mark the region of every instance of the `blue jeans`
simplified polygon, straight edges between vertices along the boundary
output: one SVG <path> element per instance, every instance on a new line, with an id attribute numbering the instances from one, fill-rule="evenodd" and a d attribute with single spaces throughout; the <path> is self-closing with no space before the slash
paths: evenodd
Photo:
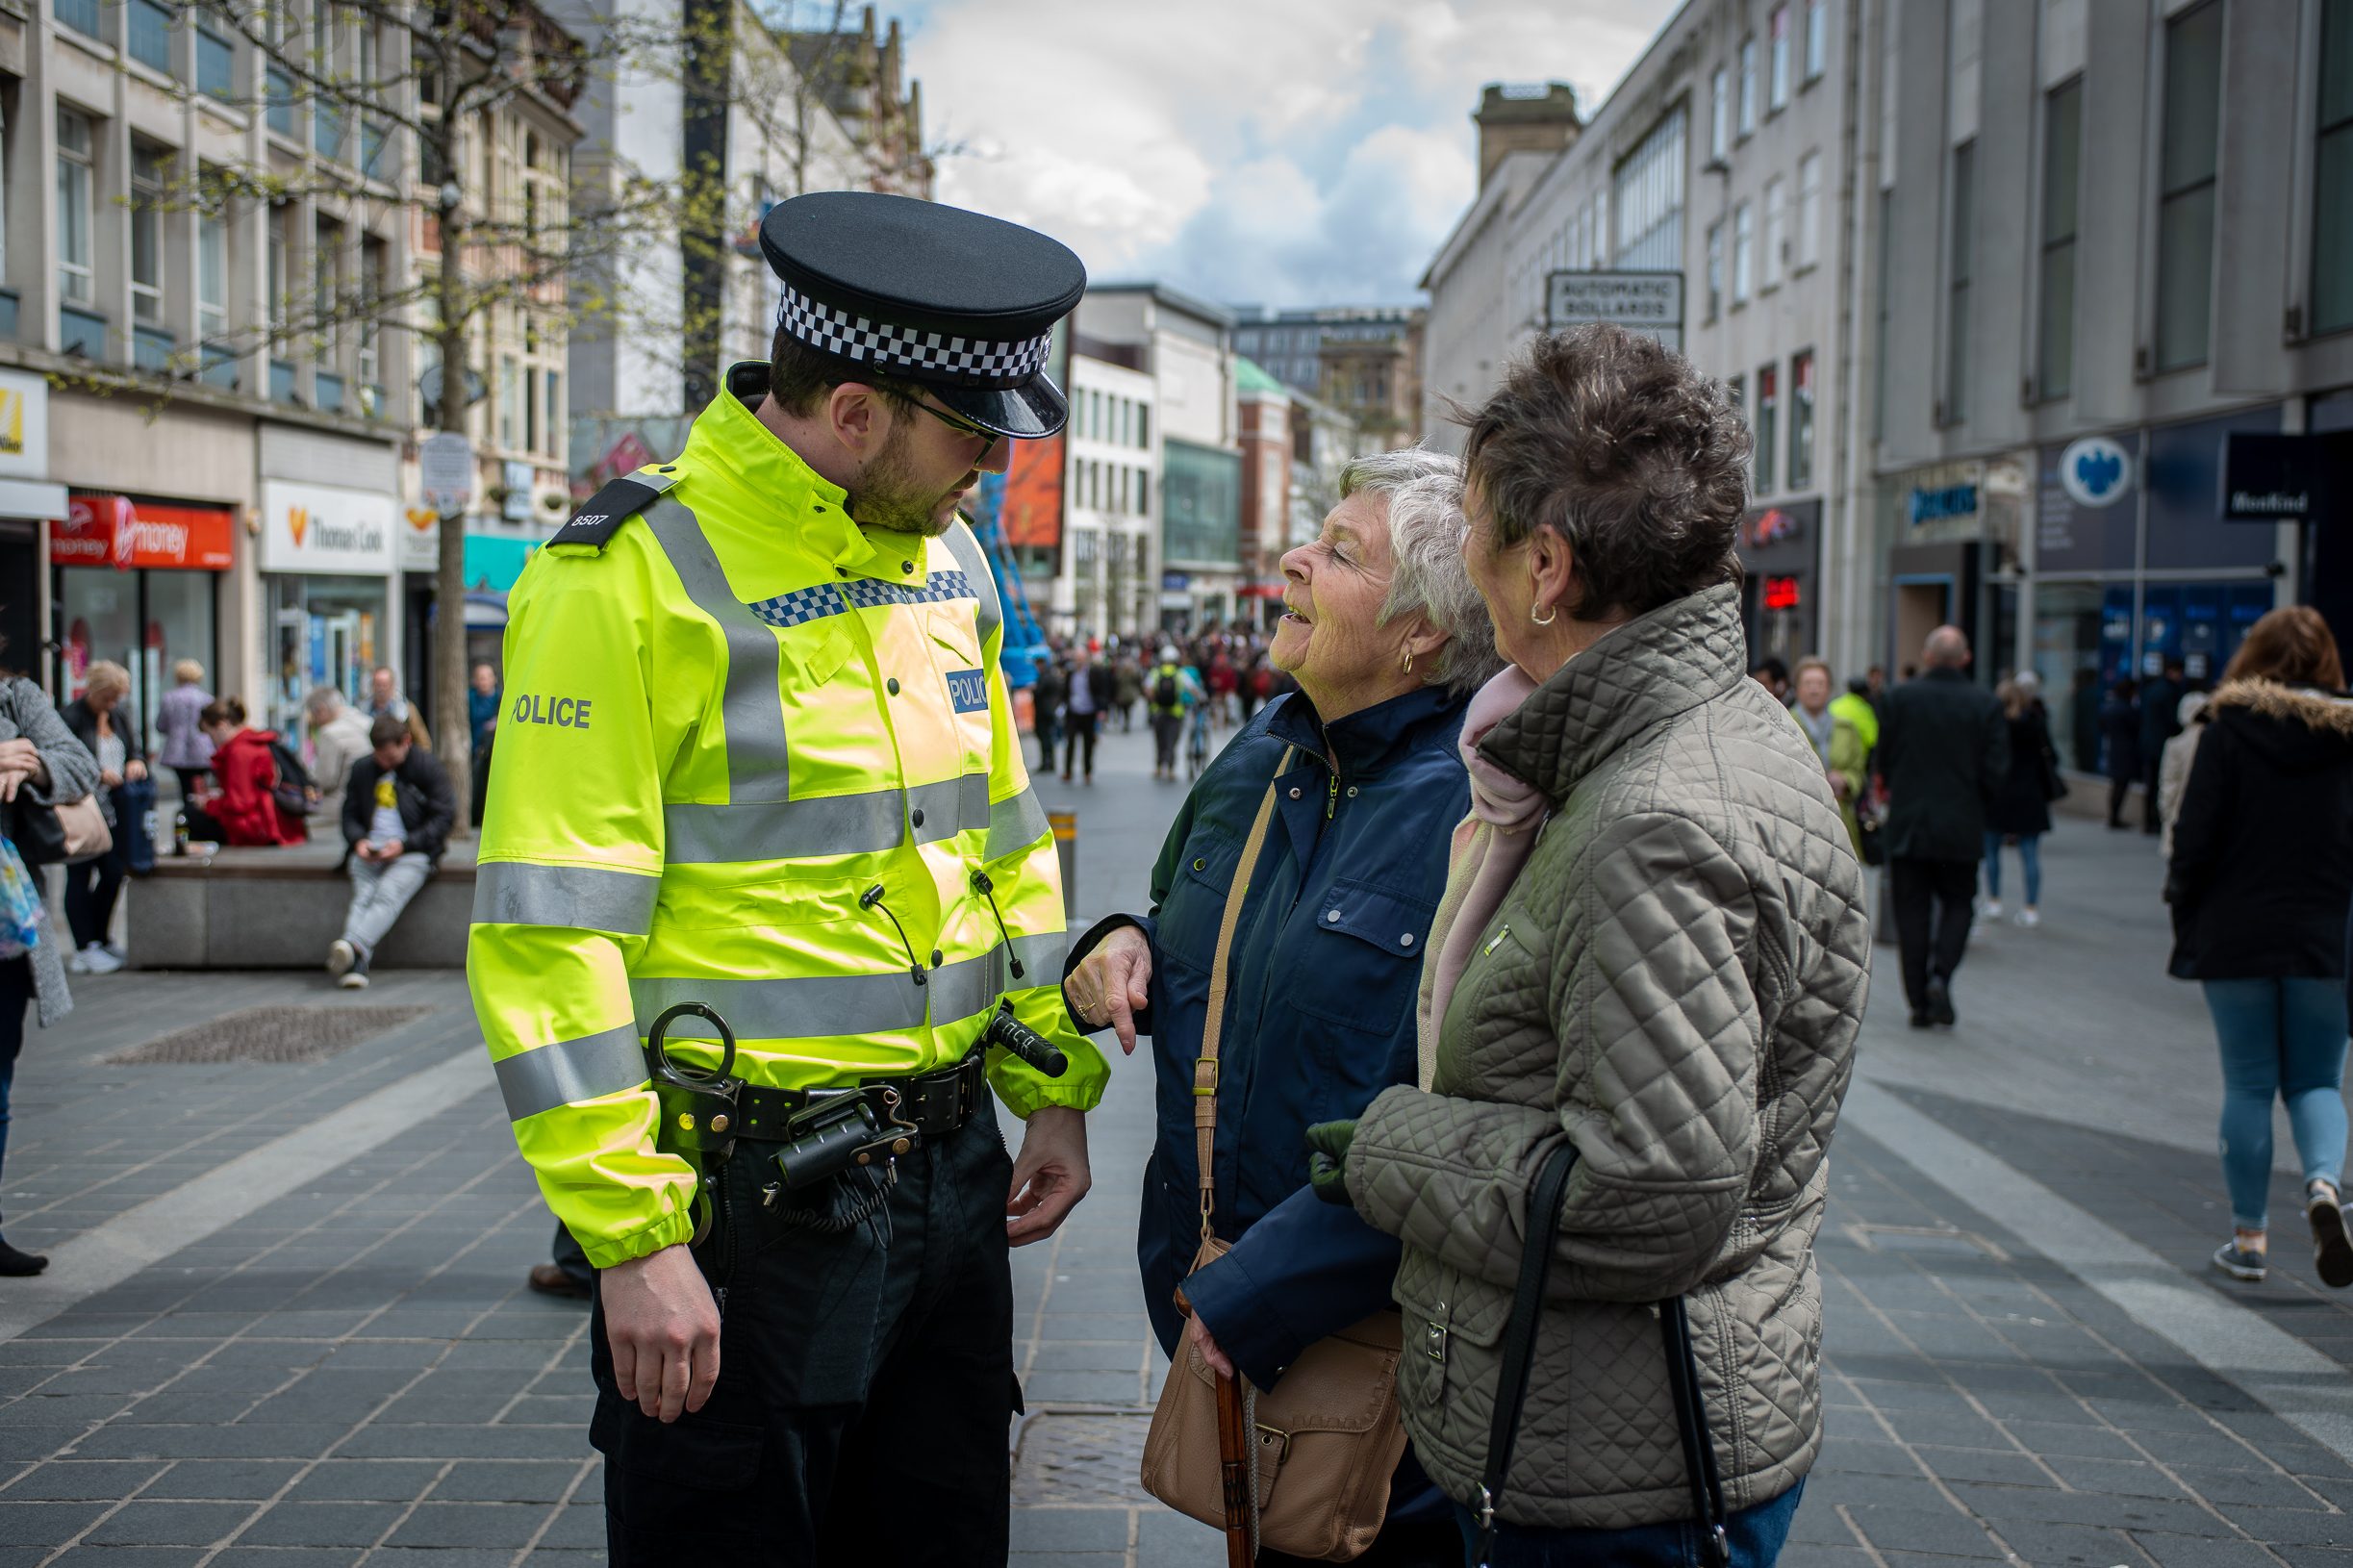
<path id="1" fill-rule="evenodd" d="M 2273 1100 L 2284 1099 L 2305 1178 L 2339 1182 L 2347 1141 L 2347 1114 L 2340 1091 L 2347 1051 L 2347 998 L 2342 980 L 2332 978 L 2253 978 L 2205 981 L 2202 989 L 2217 1033 L 2224 1087 L 2220 1130 L 2221 1152 L 2236 1227 L 2255 1230 L 2265 1227 L 2273 1147 Z"/>
<path id="2" fill-rule="evenodd" d="M 1619 1530 L 1572 1529 L 1551 1530 L 1501 1524 L 1490 1560 L 1492 1568 L 1585 1568 L 1606 1563 L 1611 1568 L 1700 1568 L 1700 1528 L 1695 1522 L 1683 1521 Z M 1802 1480 L 1781 1496 L 1732 1514 L 1726 1522 L 1733 1568 L 1773 1568 L 1788 1533 L 1806 1483 Z M 1475 1547 L 1480 1528 L 1474 1512 L 1456 1505 L 1467 1554 Z"/>
<path id="3" fill-rule="evenodd" d="M 2038 907 L 2041 883 L 2041 872 L 2039 860 L 2039 835 L 2017 835 L 2017 849 L 2024 875 L 2024 902 L 2027 907 Z M 1985 836 L 1986 887 L 1988 898 L 1999 900 L 2001 895 L 2001 855 L 2005 835 L 1989 831 Z"/>

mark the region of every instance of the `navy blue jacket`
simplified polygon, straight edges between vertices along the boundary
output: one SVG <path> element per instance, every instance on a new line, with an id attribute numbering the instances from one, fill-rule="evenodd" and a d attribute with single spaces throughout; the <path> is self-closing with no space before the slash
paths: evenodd
<path id="1" fill-rule="evenodd" d="M 1255 1384 L 1269 1387 L 1306 1346 L 1390 1304 L 1399 1242 L 1306 1189 L 1306 1126 L 1357 1116 L 1381 1089 L 1416 1078 L 1415 1000 L 1430 927 L 1445 883 L 1450 834 L 1469 809 L 1468 774 L 1455 749 L 1467 699 L 1425 688 L 1324 726 L 1300 693 L 1274 700 L 1231 740 L 1194 788 L 1154 866 L 1149 917 L 1113 916 L 1072 946 L 1073 967 L 1116 924 L 1136 924 L 1152 942 L 1151 1006 L 1137 1026 L 1153 1039 L 1158 1135 L 1146 1174 L 1137 1248 L 1147 1307 L 1162 1347 L 1174 1353 L 1183 1324 L 1172 1295 L 1180 1282 L 1218 1343 Z M 1186 1281 L 1199 1240 L 1193 1087 L 1216 937 L 1243 843 L 1285 746 L 1297 746 L 1241 914 L 1229 962 L 1228 1009 L 1221 1048 L 1215 1229 L 1233 1251 Z"/>

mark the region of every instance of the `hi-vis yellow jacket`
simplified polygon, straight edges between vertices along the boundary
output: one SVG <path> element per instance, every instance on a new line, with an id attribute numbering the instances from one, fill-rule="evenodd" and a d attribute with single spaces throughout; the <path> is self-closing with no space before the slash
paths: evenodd
<path id="1" fill-rule="evenodd" d="M 674 464 L 634 476 L 665 493 L 599 545 L 550 541 L 510 594 L 504 689 L 468 950 L 468 984 L 519 1141 L 551 1206 L 600 1268 L 689 1239 L 696 1175 L 682 1159 L 657 1152 L 642 1035 L 656 1014 L 678 1000 L 711 1004 L 737 1035 L 737 1073 L 765 1087 L 798 1087 L 931 1071 L 967 1055 L 1001 997 L 1070 1057 L 1067 1075 L 1050 1080 L 999 1050 L 989 1072 L 998 1093 L 1018 1115 L 1047 1104 L 1093 1108 L 1108 1075 L 1101 1054 L 1075 1032 L 1059 998 L 1065 927 L 1055 847 L 1025 772 L 998 660 L 1001 616 L 983 554 L 961 521 L 940 539 L 863 532 L 843 510 L 843 497 L 755 418 L 766 367 L 738 366 Z"/>

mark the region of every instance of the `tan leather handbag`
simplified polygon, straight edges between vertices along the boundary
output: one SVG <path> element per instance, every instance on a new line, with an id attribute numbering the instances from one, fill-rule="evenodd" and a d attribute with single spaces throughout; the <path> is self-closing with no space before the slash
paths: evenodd
<path id="1" fill-rule="evenodd" d="M 113 847 L 112 833 L 94 793 L 75 800 L 58 804 L 54 808 L 63 833 L 64 845 L 63 859 L 66 864 L 78 864 L 106 854 Z"/>
<path id="2" fill-rule="evenodd" d="M 1271 1391 L 1242 1385 L 1249 1451 L 1238 1457 L 1238 1508 L 1229 1510 L 1227 1456 L 1221 1454 L 1217 1375 L 1205 1364 L 1189 1333 L 1179 1346 L 1155 1407 L 1146 1445 L 1142 1479 L 1147 1490 L 1171 1507 L 1219 1529 L 1249 1530 L 1247 1562 L 1261 1546 L 1313 1560 L 1348 1561 L 1369 1549 L 1384 1523 L 1392 1477 L 1407 1444 L 1397 1403 L 1396 1374 L 1402 1352 L 1401 1315 L 1392 1307 L 1308 1347 Z M 1245 844 L 1227 896 L 1213 960 L 1203 1035 L 1195 1072 L 1197 1154 L 1202 1220 L 1196 1270 L 1225 1254 L 1228 1246 L 1212 1232 L 1218 1053 L 1223 1027 L 1231 943 L 1278 796 L 1270 782 Z M 1294 753 L 1287 748 L 1275 775 L 1286 772 Z"/>

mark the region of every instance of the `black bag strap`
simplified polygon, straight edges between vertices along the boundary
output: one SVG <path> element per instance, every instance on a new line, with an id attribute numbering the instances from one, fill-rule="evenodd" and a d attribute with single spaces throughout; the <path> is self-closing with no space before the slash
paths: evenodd
<path id="1" fill-rule="evenodd" d="M 1511 1317 L 1507 1328 L 1479 1509 L 1480 1532 L 1472 1554 L 1473 1568 L 1487 1568 L 1495 1537 L 1496 1520 L 1532 1368 L 1533 1350 L 1566 1183 L 1577 1154 L 1574 1146 L 1564 1141 L 1549 1154 L 1530 1195 L 1527 1229 Z"/>
<path id="2" fill-rule="evenodd" d="M 1471 1556 L 1472 1568 L 1489 1568 L 1500 1504 L 1531 1374 L 1534 1345 L 1567 1180 L 1576 1157 L 1574 1147 L 1564 1142 L 1549 1155 L 1531 1193 L 1527 1232 L 1511 1317 L 1507 1328 L 1478 1515 L 1480 1530 Z M 1729 1568 L 1730 1555 L 1723 1492 L 1691 1343 L 1684 1299 L 1679 1296 L 1658 1304 L 1671 1395 L 1696 1518 L 1703 1527 L 1703 1560 L 1708 1568 Z"/>

